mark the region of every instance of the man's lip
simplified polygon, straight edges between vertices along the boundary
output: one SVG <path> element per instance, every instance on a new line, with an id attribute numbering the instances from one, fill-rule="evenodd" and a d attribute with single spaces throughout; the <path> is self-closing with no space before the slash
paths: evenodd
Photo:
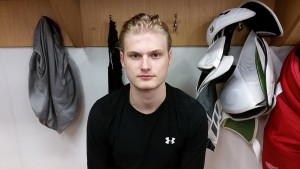
<path id="1" fill-rule="evenodd" d="M 140 75 L 137 77 L 153 77 L 153 75 Z"/>
<path id="2" fill-rule="evenodd" d="M 137 77 L 144 79 L 149 79 L 155 76 L 151 75 L 140 75 Z"/>

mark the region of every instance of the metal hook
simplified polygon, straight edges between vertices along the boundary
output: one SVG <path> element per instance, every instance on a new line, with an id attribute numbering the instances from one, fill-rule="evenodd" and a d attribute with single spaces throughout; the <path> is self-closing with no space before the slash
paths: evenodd
<path id="1" fill-rule="evenodd" d="M 243 28 L 243 24 L 244 23 L 240 22 L 238 24 L 238 31 L 241 31 Z"/>
<path id="2" fill-rule="evenodd" d="M 173 31 L 177 31 L 178 26 L 177 19 L 177 14 L 174 14 L 175 19 L 173 23 Z"/>
<path id="3" fill-rule="evenodd" d="M 112 15 L 109 15 L 110 22 L 112 19 Z"/>

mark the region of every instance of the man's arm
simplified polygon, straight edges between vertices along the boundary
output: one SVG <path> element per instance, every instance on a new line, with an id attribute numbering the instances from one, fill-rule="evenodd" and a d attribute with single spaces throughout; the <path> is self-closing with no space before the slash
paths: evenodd
<path id="1" fill-rule="evenodd" d="M 194 115 L 190 118 L 189 122 L 190 121 L 187 135 L 188 137 L 184 146 L 183 152 L 181 159 L 181 169 L 200 169 L 204 168 L 205 157 L 206 151 L 207 142 L 208 126 L 207 118 L 204 110 L 201 105 L 197 103 L 192 106 L 189 110 L 190 111 L 194 111 L 198 113 L 191 113 Z"/>
<path id="2" fill-rule="evenodd" d="M 111 149 L 108 143 L 105 132 L 104 126 L 102 120 L 99 115 L 95 109 L 94 105 L 90 112 L 87 125 L 87 165 L 88 169 L 108 169 L 113 168 L 113 161 Z"/>

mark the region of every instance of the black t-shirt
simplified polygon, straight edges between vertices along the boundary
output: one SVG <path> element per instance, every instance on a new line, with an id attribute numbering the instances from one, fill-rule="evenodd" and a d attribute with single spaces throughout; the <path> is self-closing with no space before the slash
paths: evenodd
<path id="1" fill-rule="evenodd" d="M 134 109 L 129 102 L 129 94 L 130 86 L 128 85 L 99 99 L 93 106 L 90 112 L 87 127 L 87 161 L 89 169 L 200 169 L 204 167 L 205 154 L 206 148 L 208 127 L 206 114 L 199 102 L 178 89 L 167 84 L 167 95 L 164 101 L 156 111 L 148 115 L 143 114 Z"/>

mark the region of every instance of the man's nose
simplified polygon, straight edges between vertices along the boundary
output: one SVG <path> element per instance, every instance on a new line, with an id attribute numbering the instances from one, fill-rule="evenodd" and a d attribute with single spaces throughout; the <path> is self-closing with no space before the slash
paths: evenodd
<path id="1" fill-rule="evenodd" d="M 150 70 L 151 67 L 150 60 L 148 57 L 149 56 L 143 56 L 142 61 L 142 65 L 141 66 L 142 70 Z"/>

